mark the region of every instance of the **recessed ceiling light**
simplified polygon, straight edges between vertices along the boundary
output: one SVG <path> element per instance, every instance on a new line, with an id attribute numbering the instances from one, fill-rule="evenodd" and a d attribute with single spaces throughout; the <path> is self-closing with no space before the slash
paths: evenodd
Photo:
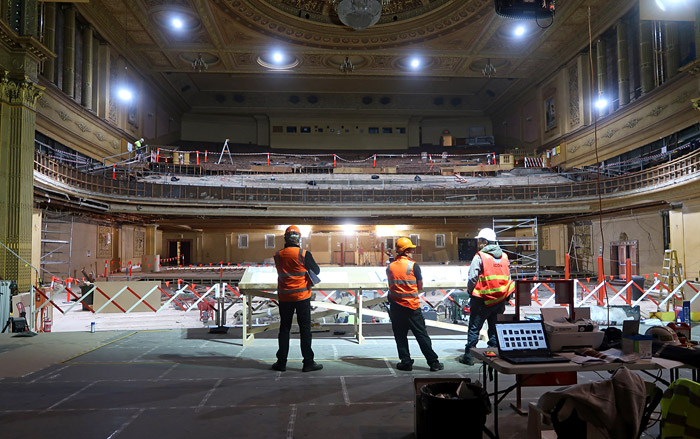
<path id="1" fill-rule="evenodd" d="M 418 58 L 413 58 L 410 62 L 410 66 L 415 69 L 415 68 L 419 68 L 421 65 L 421 60 Z"/>
<path id="2" fill-rule="evenodd" d="M 172 27 L 176 29 L 181 29 L 184 27 L 184 23 L 182 19 L 177 17 L 176 17 L 171 20 Z"/>
<path id="3" fill-rule="evenodd" d="M 276 51 L 260 56 L 257 61 L 261 66 L 273 70 L 287 70 L 297 66 L 299 64 L 299 60 L 293 55 L 288 54 L 277 49 Z"/>
<path id="4" fill-rule="evenodd" d="M 525 33 L 526 28 L 522 25 L 518 25 L 514 30 L 514 35 L 517 36 L 523 36 Z"/>

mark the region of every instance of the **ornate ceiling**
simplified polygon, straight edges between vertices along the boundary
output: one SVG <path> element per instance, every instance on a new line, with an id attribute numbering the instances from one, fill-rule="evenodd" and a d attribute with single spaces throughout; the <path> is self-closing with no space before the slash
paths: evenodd
<path id="1" fill-rule="evenodd" d="M 609 26 L 636 1 L 572 0 L 558 2 L 556 16 L 551 26 L 542 28 L 532 21 L 526 22 L 526 35 L 521 38 L 514 37 L 512 31 L 516 22 L 495 15 L 493 0 L 393 0 L 383 8 L 380 23 L 359 32 L 341 24 L 330 3 L 324 0 L 93 0 L 87 4 L 76 4 L 79 12 L 95 25 L 97 32 L 117 48 L 135 68 L 174 99 L 184 111 L 233 113 L 286 110 L 291 95 L 301 95 L 305 110 L 322 112 L 331 109 L 348 108 L 348 100 L 372 97 L 372 103 L 362 110 L 396 112 L 404 108 L 413 114 L 423 106 L 425 115 L 488 115 L 514 99 L 519 93 L 537 84 L 587 46 L 588 10 L 590 4 L 593 29 Z M 274 49 L 284 49 L 295 59 L 296 67 L 288 71 L 270 71 L 259 64 Z M 184 25 L 181 31 L 171 29 L 170 20 L 175 13 L 182 18 Z M 200 72 L 193 69 L 192 61 L 201 55 L 208 68 Z M 409 61 L 414 56 L 420 57 L 424 65 L 417 72 L 409 68 Z M 490 79 L 481 72 L 488 61 L 496 67 L 496 72 Z M 347 57 L 354 66 L 352 73 L 342 73 L 339 67 Z"/>

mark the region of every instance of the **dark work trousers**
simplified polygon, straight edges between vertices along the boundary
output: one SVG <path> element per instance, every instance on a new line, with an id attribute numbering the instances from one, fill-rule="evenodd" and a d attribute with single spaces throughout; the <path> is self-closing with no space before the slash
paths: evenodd
<path id="1" fill-rule="evenodd" d="M 480 331 L 485 321 L 488 321 L 488 347 L 497 347 L 497 338 L 495 326 L 497 321 L 498 315 L 504 313 L 507 300 L 504 300 L 497 304 L 492 306 L 486 306 L 481 298 L 471 296 L 470 301 L 470 312 L 468 334 L 466 349 L 468 355 L 471 349 L 477 346 Z"/>
<path id="2" fill-rule="evenodd" d="M 396 342 L 399 358 L 402 363 L 411 363 L 408 338 L 407 337 L 409 328 L 415 337 L 423 354 L 429 365 L 438 361 L 438 355 L 433 351 L 431 341 L 426 329 L 425 320 L 420 309 L 413 310 L 390 301 L 390 315 L 394 337 Z"/>
<path id="3" fill-rule="evenodd" d="M 311 298 L 305 300 L 290 302 L 279 301 L 280 319 L 280 327 L 278 339 L 278 350 L 276 355 L 279 363 L 286 364 L 289 349 L 290 335 L 294 312 L 296 311 L 298 324 L 300 329 L 300 344 L 304 365 L 310 365 L 314 363 L 314 354 L 311 347 L 312 342 L 311 323 L 311 308 L 310 304 Z"/>

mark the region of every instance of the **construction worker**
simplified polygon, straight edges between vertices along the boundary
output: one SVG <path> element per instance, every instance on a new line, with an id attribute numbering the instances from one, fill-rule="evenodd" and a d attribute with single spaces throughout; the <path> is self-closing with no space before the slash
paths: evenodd
<path id="1" fill-rule="evenodd" d="M 143 161 L 143 160 L 145 156 L 145 143 L 144 138 L 141 138 L 135 142 L 136 151 L 136 154 L 138 161 Z"/>
<path id="2" fill-rule="evenodd" d="M 284 233 L 285 246 L 275 254 L 274 258 L 278 276 L 278 291 L 280 318 L 280 329 L 278 339 L 277 361 L 272 365 L 272 369 L 278 371 L 285 371 L 286 367 L 293 314 L 296 310 L 300 334 L 300 345 L 303 358 L 303 372 L 320 370 L 324 367 L 314 361 L 314 353 L 311 347 L 312 340 L 311 327 L 311 308 L 310 303 L 312 294 L 311 290 L 312 284 L 306 271 L 312 271 L 317 275 L 321 272 L 311 253 L 300 248 L 301 234 L 300 229 L 294 225 L 290 225 Z"/>
<path id="3" fill-rule="evenodd" d="M 396 240 L 396 258 L 387 269 L 387 277 L 389 289 L 390 316 L 400 362 L 396 365 L 397 369 L 404 371 L 412 371 L 413 361 L 410 356 L 409 345 L 407 336 L 409 328 L 415 337 L 423 354 L 427 361 L 431 371 L 438 371 L 443 369 L 444 365 L 438 361 L 438 357 L 432 348 L 431 340 L 427 332 L 423 315 L 420 308 L 419 295 L 423 285 L 422 276 L 419 265 L 412 260 L 413 252 L 416 247 L 409 238 L 403 237 Z"/>
<path id="4" fill-rule="evenodd" d="M 483 228 L 476 237 L 479 250 L 473 259 L 469 267 L 467 290 L 470 295 L 470 316 L 467 342 L 464 355 L 459 357 L 459 362 L 468 365 L 474 365 L 474 359 L 469 350 L 477 346 L 479 333 L 485 321 L 488 321 L 488 347 L 497 347 L 497 339 L 495 327 L 498 315 L 504 313 L 508 297 L 515 289 L 514 283 L 510 277 L 508 257 L 498 245 L 495 232 L 490 228 Z"/>

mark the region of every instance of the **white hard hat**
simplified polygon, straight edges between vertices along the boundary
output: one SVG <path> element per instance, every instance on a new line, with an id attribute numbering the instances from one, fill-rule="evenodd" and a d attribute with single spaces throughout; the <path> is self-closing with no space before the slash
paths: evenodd
<path id="1" fill-rule="evenodd" d="M 653 341 L 673 345 L 680 345 L 680 342 L 676 333 L 676 332 L 667 326 L 651 326 L 645 333 L 645 335 L 650 335 L 653 337 Z"/>
<path id="2" fill-rule="evenodd" d="M 489 228 L 484 228 L 479 231 L 479 234 L 474 238 L 479 239 L 483 239 L 492 242 L 496 242 L 497 240 L 496 235 L 493 229 Z"/>

